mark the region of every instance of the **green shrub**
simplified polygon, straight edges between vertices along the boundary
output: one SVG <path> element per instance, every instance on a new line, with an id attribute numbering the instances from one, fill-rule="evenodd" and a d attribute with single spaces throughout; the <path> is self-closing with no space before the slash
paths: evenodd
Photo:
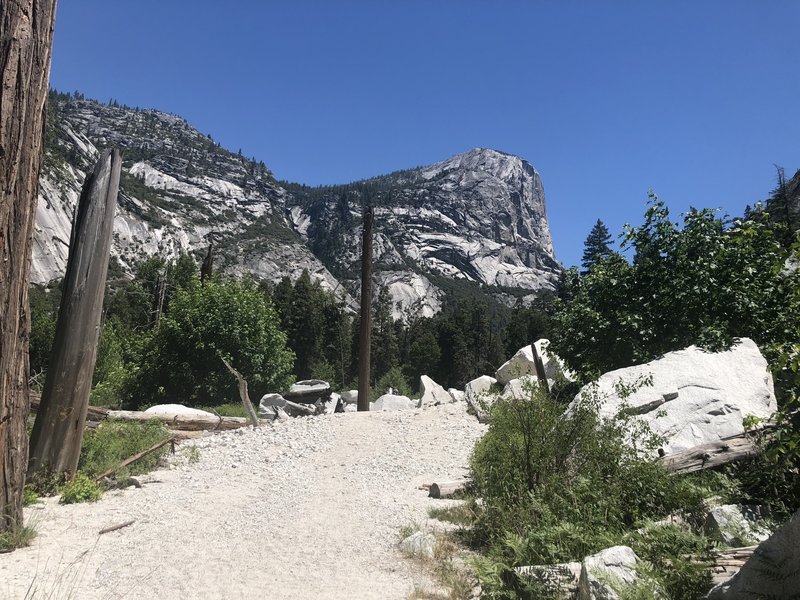
<path id="1" fill-rule="evenodd" d="M 525 564 L 551 564 L 578 560 L 610 546 L 625 543 L 626 537 L 643 523 L 676 513 L 697 522 L 704 498 L 713 493 L 734 491 L 735 486 L 723 476 L 674 476 L 634 449 L 655 450 L 660 442 L 640 421 L 633 420 L 622 411 L 613 418 L 601 418 L 598 412 L 599 400 L 595 394 L 584 394 L 582 402 L 565 413 L 563 406 L 550 399 L 535 385 L 526 400 L 499 399 L 493 404 L 489 430 L 477 445 L 471 463 L 477 493 L 485 503 L 466 539 L 486 553 L 477 571 L 483 587 L 491 597 L 504 598 L 510 590 L 519 597 L 541 597 L 533 593 L 530 582 L 521 581 L 513 572 L 513 567 Z M 664 576 L 664 588 L 688 588 L 696 583 L 698 573 L 685 566 L 670 580 Z M 679 557 L 690 544 L 682 538 L 669 539 L 662 536 L 657 540 L 670 549 L 665 555 Z M 691 550 L 707 548 L 707 542 L 693 538 Z M 662 570 L 669 570 L 665 562 L 657 565 Z"/>
<path id="2" fill-rule="evenodd" d="M 656 580 L 672 600 L 694 600 L 704 595 L 712 587 L 712 580 L 709 568 L 713 561 L 711 553 L 713 543 L 704 536 L 674 525 L 645 527 L 642 532 L 635 532 L 626 537 L 626 544 L 630 545 L 639 558 L 650 564 L 649 575 Z"/>
<path id="3" fill-rule="evenodd" d="M 91 477 L 95 477 L 111 469 L 118 467 L 123 460 L 154 445 L 158 442 L 167 438 L 169 434 L 160 422 L 155 421 L 143 422 L 122 422 L 109 421 L 101 423 L 96 429 L 85 431 L 78 469 Z M 133 474 L 146 472 L 156 467 L 160 458 L 166 450 L 165 447 L 140 459 L 117 473 L 118 477 L 128 473 Z"/>
<path id="4" fill-rule="evenodd" d="M 39 496 L 36 491 L 32 485 L 29 484 L 24 487 L 23 492 L 23 506 L 27 506 L 35 503 L 39 501 Z"/>
<path id="5" fill-rule="evenodd" d="M 413 393 L 409 384 L 402 371 L 399 367 L 393 367 L 381 376 L 371 390 L 371 400 L 375 400 L 381 396 L 387 393 L 388 388 L 392 387 L 396 394 L 410 397 Z"/>
<path id="6" fill-rule="evenodd" d="M 141 363 L 133 378 L 134 382 L 129 395 L 140 404 L 179 403 L 191 406 L 220 404 L 239 400 L 237 382 L 219 358 L 223 356 L 247 379 L 253 398 L 268 391 L 283 389 L 289 384 L 293 358 L 292 352 L 286 348 L 286 335 L 278 329 L 278 319 L 271 304 L 250 281 L 208 281 L 203 285 L 196 281 L 187 287 L 177 290 L 170 303 L 169 313 L 164 317 L 143 349 Z"/>
<path id="7" fill-rule="evenodd" d="M 84 473 L 78 472 L 73 480 L 69 481 L 62 487 L 60 503 L 67 504 L 98 501 L 102 494 L 102 490 L 98 484 Z"/>

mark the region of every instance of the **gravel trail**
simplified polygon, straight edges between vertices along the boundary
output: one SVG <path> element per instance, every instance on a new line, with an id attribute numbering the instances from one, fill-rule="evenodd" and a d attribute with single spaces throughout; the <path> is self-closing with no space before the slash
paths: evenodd
<path id="1" fill-rule="evenodd" d="M 25 598 L 28 588 L 37 590 L 34 598 L 232 599 L 407 598 L 416 588 L 436 587 L 419 565 L 402 557 L 397 549 L 400 528 L 414 524 L 436 528 L 426 515 L 429 507 L 438 503 L 418 488 L 422 483 L 464 476 L 473 445 L 486 428 L 466 413 L 463 402 L 415 411 L 341 414 L 291 420 L 255 430 L 243 429 L 181 444 L 171 469 L 156 471 L 143 478 L 144 487 L 108 492 L 98 503 L 62 506 L 50 498 L 44 507 L 27 509 L 26 518 L 36 526 L 39 535 L 31 547 L 0 556 L 0 598 Z M 100 530 L 135 518 L 134 525 L 100 536 Z M 199 462 L 189 464 L 185 448 L 193 443 L 199 450 Z"/>

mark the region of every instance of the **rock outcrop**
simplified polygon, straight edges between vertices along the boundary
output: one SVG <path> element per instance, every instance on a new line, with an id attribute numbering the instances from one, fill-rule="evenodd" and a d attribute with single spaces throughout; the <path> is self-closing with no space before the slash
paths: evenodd
<path id="1" fill-rule="evenodd" d="M 715 353 L 704 351 L 693 346 L 681 351 L 671 352 L 656 360 L 645 364 L 617 370 L 602 375 L 597 384 L 601 416 L 612 417 L 622 409 L 644 420 L 656 434 L 666 439 L 663 450 L 666 455 L 744 432 L 743 419 L 748 416 L 766 419 L 772 416 L 777 409 L 772 379 L 766 361 L 753 341 L 744 337 L 731 350 Z M 619 383 L 636 388 L 626 399 L 620 395 Z M 573 404 L 583 395 L 595 393 L 592 385 L 582 388 Z M 653 381 L 651 385 L 640 385 L 649 378 Z"/>
<path id="2" fill-rule="evenodd" d="M 481 422 L 487 422 L 489 417 L 488 412 L 495 399 L 494 386 L 498 383 L 495 378 L 489 376 L 483 375 L 467 383 L 465 387 L 465 399 L 467 403 L 474 411 Z"/>
<path id="3" fill-rule="evenodd" d="M 448 403 L 454 400 L 451 394 L 446 391 L 442 386 L 438 384 L 432 379 L 425 375 L 421 375 L 419 389 L 420 397 L 420 407 L 425 407 Z"/>

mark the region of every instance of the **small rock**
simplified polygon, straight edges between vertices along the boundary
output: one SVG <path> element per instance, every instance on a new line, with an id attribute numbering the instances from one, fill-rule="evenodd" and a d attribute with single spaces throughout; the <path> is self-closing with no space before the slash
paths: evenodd
<path id="1" fill-rule="evenodd" d="M 400 546 L 400 550 L 407 554 L 415 556 L 423 556 L 431 558 L 434 556 L 434 551 L 436 540 L 434 535 L 420 531 L 417 531 L 401 541 Z"/>

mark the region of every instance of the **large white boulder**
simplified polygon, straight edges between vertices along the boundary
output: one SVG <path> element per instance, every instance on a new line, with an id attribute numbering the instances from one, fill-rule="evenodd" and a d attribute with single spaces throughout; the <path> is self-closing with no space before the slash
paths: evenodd
<path id="1" fill-rule="evenodd" d="M 496 371 L 495 376 L 500 385 L 506 385 L 512 380 L 528 375 L 536 375 L 532 346 L 528 345 L 522 348 Z M 560 376 L 572 380 L 574 375 L 565 368 L 562 359 L 548 351 L 549 339 L 540 339 L 534 343 L 536 350 L 542 361 L 546 377 L 552 385 Z"/>
<path id="2" fill-rule="evenodd" d="M 663 449 L 667 455 L 744 432 L 743 419 L 749 415 L 760 418 L 769 418 L 778 410 L 772 380 L 766 361 L 753 341 L 743 337 L 739 343 L 727 351 L 715 353 L 705 351 L 693 346 L 683 350 L 669 353 L 649 363 L 612 371 L 601 376 L 597 383 L 601 415 L 609 417 L 618 413 L 622 408 L 644 420 L 656 434 L 665 438 Z M 619 392 L 619 384 L 632 385 L 652 376 L 652 385 L 641 386 L 624 399 Z M 594 388 L 590 385 L 583 388 L 570 406 L 571 409 L 582 395 L 591 395 Z"/>
<path id="3" fill-rule="evenodd" d="M 269 418 L 274 419 L 278 417 L 280 413 L 287 406 L 287 402 L 282 395 L 275 393 L 267 393 L 260 400 L 258 410 L 259 416 L 263 418 Z"/>
<path id="4" fill-rule="evenodd" d="M 506 384 L 501 395 L 505 398 L 516 400 L 530 400 L 532 391 L 539 385 L 538 378 L 534 375 L 525 375 L 521 377 L 513 379 Z"/>
<path id="5" fill-rule="evenodd" d="M 465 387 L 465 399 L 469 406 L 473 408 L 480 421 L 485 422 L 488 418 L 488 411 L 495 398 L 492 388 L 498 381 L 494 378 L 489 376 L 483 375 L 467 383 Z"/>
<path id="6" fill-rule="evenodd" d="M 460 402 L 465 400 L 465 392 L 461 390 L 454 388 L 448 388 L 448 392 L 452 397 L 455 402 Z"/>
<path id="7" fill-rule="evenodd" d="M 453 402 L 453 398 L 442 386 L 438 384 L 431 378 L 423 374 L 420 378 L 419 393 L 420 391 L 420 398 L 419 407 L 426 407 Z"/>
<path id="8" fill-rule="evenodd" d="M 583 560 L 576 598 L 580 600 L 618 600 L 619 596 L 616 591 L 631 585 L 637 581 L 636 566 L 638 558 L 632 549 L 626 546 L 615 546 L 587 557 Z"/>
<path id="9" fill-rule="evenodd" d="M 150 414 L 164 415 L 169 417 L 182 416 L 209 417 L 214 418 L 217 416 L 210 412 L 185 406 L 178 404 L 163 404 L 153 406 L 144 411 L 145 413 Z"/>
<path id="10" fill-rule="evenodd" d="M 357 404 L 358 398 L 358 390 L 348 390 L 341 392 L 341 400 L 345 405 L 350 404 Z"/>
<path id="11" fill-rule="evenodd" d="M 399 395 L 385 394 L 377 399 L 376 401 L 370 404 L 370 411 L 386 411 L 407 410 L 417 408 L 417 402 L 413 401 L 408 397 Z"/>

